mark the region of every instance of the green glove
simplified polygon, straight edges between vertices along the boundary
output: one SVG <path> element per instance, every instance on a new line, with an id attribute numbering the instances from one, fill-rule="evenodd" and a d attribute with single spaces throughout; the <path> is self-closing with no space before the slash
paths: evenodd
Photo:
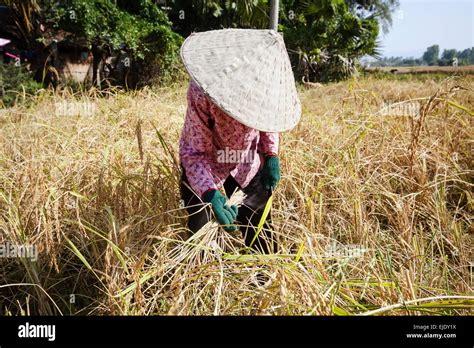
<path id="1" fill-rule="evenodd" d="M 226 203 L 226 199 L 223 195 L 219 190 L 212 190 L 205 193 L 203 197 L 204 201 L 212 204 L 212 209 L 219 224 L 223 225 L 224 230 L 228 232 L 236 231 L 238 226 L 232 225 L 236 219 L 238 210 L 235 205 L 229 207 Z"/>
<path id="2" fill-rule="evenodd" d="M 280 162 L 278 156 L 267 156 L 264 163 L 263 170 L 263 182 L 265 190 L 270 190 L 270 189 L 274 190 L 276 186 L 280 179 Z"/>

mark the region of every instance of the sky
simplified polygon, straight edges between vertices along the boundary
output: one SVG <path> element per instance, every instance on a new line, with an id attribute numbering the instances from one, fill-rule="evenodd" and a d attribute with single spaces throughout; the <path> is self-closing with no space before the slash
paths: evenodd
<path id="1" fill-rule="evenodd" d="M 454 48 L 458 50 L 474 47 L 474 0 L 400 0 L 400 6 L 393 14 L 393 24 L 388 33 L 378 35 L 382 45 L 382 56 L 421 57 L 426 48 L 434 44 L 440 45 L 440 50 Z"/>

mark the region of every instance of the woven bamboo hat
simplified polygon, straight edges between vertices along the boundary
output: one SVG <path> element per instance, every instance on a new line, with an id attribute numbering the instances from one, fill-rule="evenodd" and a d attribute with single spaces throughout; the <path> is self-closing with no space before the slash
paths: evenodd
<path id="1" fill-rule="evenodd" d="M 209 98 L 220 108 L 230 116 L 246 126 L 262 131 L 271 132 L 281 132 L 289 130 L 297 124 L 301 115 L 301 108 L 289 59 L 282 36 L 274 30 L 238 29 L 224 29 L 202 32 L 193 34 L 186 39 L 181 48 L 181 57 L 188 72 Z"/>

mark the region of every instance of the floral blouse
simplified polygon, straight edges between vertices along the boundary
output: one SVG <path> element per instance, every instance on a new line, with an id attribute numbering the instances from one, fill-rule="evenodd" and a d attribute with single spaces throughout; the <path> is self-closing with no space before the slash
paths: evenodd
<path id="1" fill-rule="evenodd" d="M 180 139 L 179 148 L 180 160 L 192 189 L 201 197 L 208 190 L 221 188 L 227 177 L 231 175 L 242 188 L 246 187 L 261 167 L 264 155 L 278 155 L 279 133 L 262 132 L 244 125 L 230 117 L 210 100 L 195 82 L 191 80 L 187 94 L 188 105 L 185 120 Z"/>

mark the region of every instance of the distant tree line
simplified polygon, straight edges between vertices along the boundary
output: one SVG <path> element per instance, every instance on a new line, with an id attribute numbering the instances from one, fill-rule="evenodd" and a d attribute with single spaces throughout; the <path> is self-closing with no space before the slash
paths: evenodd
<path id="1" fill-rule="evenodd" d="M 421 59 L 429 65 L 435 65 L 444 66 L 451 65 L 456 58 L 458 65 L 470 65 L 474 64 L 474 47 L 459 51 L 455 49 L 447 49 L 443 50 L 441 57 L 439 57 L 440 50 L 438 45 L 434 45 L 427 48 Z"/>
<path id="2" fill-rule="evenodd" d="M 371 63 L 371 66 L 418 66 L 423 65 L 436 66 L 452 66 L 456 61 L 458 66 L 474 65 L 474 47 L 465 49 L 459 51 L 455 49 L 444 49 L 440 57 L 440 49 L 439 45 L 433 45 L 428 47 L 422 56 L 418 58 L 410 57 L 384 57 L 379 59 L 375 62 Z"/>

